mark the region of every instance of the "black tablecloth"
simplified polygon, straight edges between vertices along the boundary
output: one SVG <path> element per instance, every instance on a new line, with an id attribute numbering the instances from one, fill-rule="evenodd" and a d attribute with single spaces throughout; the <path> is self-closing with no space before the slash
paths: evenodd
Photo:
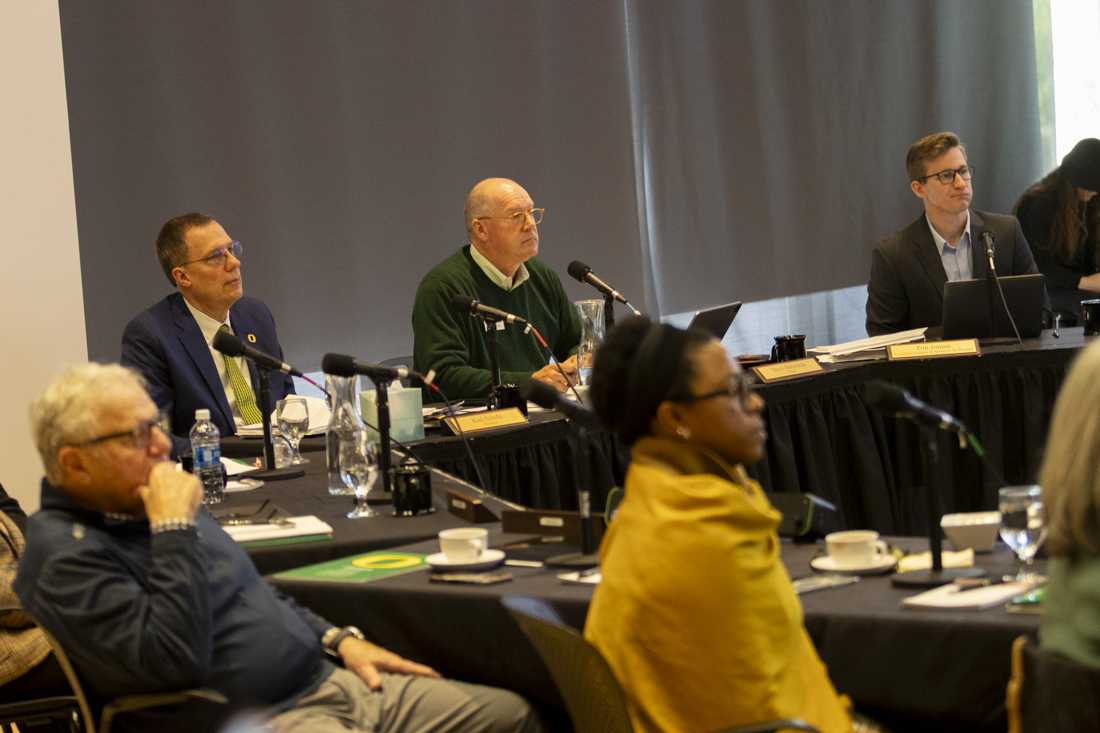
<path id="1" fill-rule="evenodd" d="M 960 451 L 957 441 L 946 433 L 939 437 L 940 470 L 931 483 L 940 493 L 944 512 L 996 509 L 996 488 L 1004 484 L 1033 483 L 1037 475 L 1054 401 L 1071 360 L 1086 341 L 1080 329 L 1066 329 L 1057 340 L 1048 332 L 1019 346 L 984 346 L 980 357 L 846 365 L 809 378 L 760 386 L 769 434 L 766 459 L 749 469 L 768 491 L 812 492 L 838 504 L 846 527 L 873 528 L 885 534 L 920 535 L 927 531 L 924 469 L 920 436 L 915 426 L 870 410 L 864 398 L 867 381 L 882 378 L 900 385 L 918 398 L 958 417 L 979 437 L 995 470 L 988 469 L 972 451 Z"/>
<path id="2" fill-rule="evenodd" d="M 570 440 L 571 430 L 569 422 L 556 412 L 531 412 L 529 426 L 504 429 L 469 435 L 470 447 L 477 459 L 488 491 L 509 501 L 535 508 L 576 510 L 578 478 Z M 626 451 L 619 448 L 611 434 L 601 431 L 589 431 L 590 478 L 594 511 L 601 511 L 610 488 L 621 485 L 627 462 Z M 410 443 L 409 449 L 420 460 L 477 485 L 481 482 L 459 437 L 444 434 L 441 429 L 430 430 L 425 440 Z M 263 444 L 257 439 L 243 439 L 231 436 L 223 440 L 223 455 L 236 457 L 260 455 Z M 305 454 L 324 450 L 324 436 L 311 436 L 302 441 L 301 450 Z"/>
<path id="3" fill-rule="evenodd" d="M 995 609 L 977 612 L 911 611 L 900 608 L 901 599 L 914 592 L 893 589 L 887 577 L 872 577 L 853 585 L 802 595 L 805 623 L 839 691 L 849 694 L 860 709 L 888 720 L 894 730 L 1004 730 L 1004 689 L 1009 676 L 1010 646 L 1015 636 L 1036 630 L 1038 618 Z M 495 586 L 432 585 L 422 571 L 363 585 L 274 580 L 277 586 L 337 624 L 358 624 L 377 642 L 401 654 L 430 664 L 447 676 L 512 688 L 540 705 L 561 706 L 544 666 L 498 602 L 505 593 L 545 598 L 574 628 L 583 628 L 592 587 L 563 584 L 552 570 L 508 567 L 515 581 Z M 792 578 L 811 574 L 809 560 L 820 547 L 785 545 L 782 556 Z M 1013 558 L 1001 545 L 993 555 L 978 556 L 978 563 L 996 577 L 1013 568 Z M 919 539 L 898 541 L 905 548 L 921 548 L 927 544 Z M 435 545 L 426 543 L 401 549 L 425 552 L 435 551 Z M 496 532 L 494 545 L 508 538 Z"/>
<path id="4" fill-rule="evenodd" d="M 442 529 L 470 525 L 465 520 L 447 512 L 445 498 L 447 489 L 458 489 L 468 494 L 473 493 L 471 489 L 437 471 L 433 472 L 432 485 L 436 512 L 412 517 L 393 517 L 389 504 L 372 505 L 381 516 L 349 520 L 346 516 L 355 503 L 351 496 L 329 496 L 323 454 L 314 454 L 304 477 L 287 481 L 269 482 L 252 491 L 226 494 L 224 503 L 210 507 L 216 512 L 268 500 L 292 516 L 315 515 L 333 527 L 333 540 L 328 540 L 249 549 L 249 553 L 261 573 L 266 574 L 364 552 L 388 548 L 434 538 Z M 499 519 L 502 504 L 491 497 L 484 497 L 485 503 Z"/>

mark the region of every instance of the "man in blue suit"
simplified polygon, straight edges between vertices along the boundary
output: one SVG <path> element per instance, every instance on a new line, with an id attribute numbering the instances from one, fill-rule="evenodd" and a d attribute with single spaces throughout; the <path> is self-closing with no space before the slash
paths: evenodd
<path id="1" fill-rule="evenodd" d="M 259 382 L 255 365 L 240 357 L 225 357 L 210 345 L 218 329 L 227 329 L 250 346 L 282 359 L 282 352 L 271 311 L 261 301 L 243 295 L 241 268 L 242 247 L 213 219 L 201 213 L 188 213 L 165 222 L 156 240 L 157 255 L 164 273 L 177 290 L 134 318 L 126 327 L 122 339 L 121 363 L 139 371 L 145 378 L 149 394 L 158 407 L 169 414 L 174 453 L 185 448 L 197 408 L 208 408 L 223 437 L 235 434 L 237 425 L 259 423 L 262 409 L 272 411 L 274 402 L 295 391 L 290 376 L 268 371 L 272 404 L 259 406 Z"/>

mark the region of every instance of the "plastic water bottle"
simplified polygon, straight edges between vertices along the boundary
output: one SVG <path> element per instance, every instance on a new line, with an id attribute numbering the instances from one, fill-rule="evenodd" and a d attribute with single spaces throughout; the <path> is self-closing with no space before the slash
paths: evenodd
<path id="1" fill-rule="evenodd" d="M 225 486 L 223 470 L 220 459 L 220 432 L 217 427 L 210 419 L 210 411 L 206 409 L 197 409 L 195 415 L 196 421 L 189 433 L 193 457 L 193 474 L 198 477 L 203 487 L 203 504 L 219 503 L 223 500 Z"/>

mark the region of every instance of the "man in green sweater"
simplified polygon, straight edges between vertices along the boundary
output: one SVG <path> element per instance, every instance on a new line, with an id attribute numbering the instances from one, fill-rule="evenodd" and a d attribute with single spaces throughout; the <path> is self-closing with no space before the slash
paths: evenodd
<path id="1" fill-rule="evenodd" d="M 491 387 L 490 358 L 486 334 L 481 320 L 456 309 L 451 299 L 460 294 L 526 319 L 544 335 L 555 358 L 572 381 L 576 381 L 576 350 L 582 333 L 579 318 L 554 270 L 534 258 L 539 246 L 538 225 L 544 210 L 536 207 L 525 189 L 513 180 L 492 177 L 476 184 L 467 195 L 464 218 L 470 242 L 427 273 L 417 289 L 412 318 L 414 333 L 414 368 L 422 374 L 434 368 L 438 387 L 451 399 L 487 397 Z M 565 392 L 569 384 L 531 334 L 524 333 L 523 325 L 511 324 L 496 332 L 502 383 L 520 384 L 533 377 Z"/>

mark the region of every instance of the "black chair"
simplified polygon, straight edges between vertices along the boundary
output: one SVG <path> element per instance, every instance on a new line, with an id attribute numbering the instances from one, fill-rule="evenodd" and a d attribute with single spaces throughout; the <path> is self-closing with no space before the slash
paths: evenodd
<path id="1" fill-rule="evenodd" d="M 40 730 L 78 732 L 84 730 L 81 717 L 78 699 L 72 695 L 45 697 L 23 701 L 0 704 L 0 730 L 4 733 L 14 730 L 11 725 L 17 725 L 20 733 L 32 733 Z"/>
<path id="2" fill-rule="evenodd" d="M 1015 638 L 1012 649 L 1011 676 L 1008 686 L 1006 703 L 1009 723 L 1009 733 L 1064 733 L 1084 731 L 1100 731 L 1100 669 L 1083 665 L 1054 652 L 1041 650 L 1027 634 Z"/>
<path id="3" fill-rule="evenodd" d="M 120 697 L 100 705 L 89 698 L 70 660 L 59 643 L 49 634 L 44 632 L 54 655 L 63 671 L 73 692 L 72 697 L 48 698 L 0 707 L 0 721 L 27 724 L 33 719 L 32 715 L 48 715 L 47 708 L 53 704 L 57 705 L 58 717 L 53 719 L 69 721 L 70 730 L 91 733 L 109 733 L 116 718 L 121 715 L 186 704 L 188 708 L 187 717 L 191 718 L 197 711 L 192 707 L 196 702 L 223 706 L 228 700 L 217 691 L 198 689 L 173 692 L 135 695 Z M 42 712 L 34 713 L 34 705 L 42 705 Z M 190 730 L 203 730 L 198 726 L 187 724 Z M 27 705 L 26 710 L 17 711 L 16 706 Z M 67 711 L 67 717 L 61 717 L 63 710 Z M 12 713 L 5 712 L 11 707 Z"/>
<path id="4" fill-rule="evenodd" d="M 633 729 L 628 712 L 625 694 L 602 655 L 577 632 L 563 623 L 558 615 L 544 600 L 529 597 L 505 596 L 502 601 L 509 613 L 533 645 L 548 669 L 564 701 L 575 730 L 579 732 L 598 731 L 602 733 L 632 733 Z M 728 729 L 723 733 L 770 733 L 781 730 L 796 730 L 817 733 L 816 728 L 800 720 L 788 719 L 763 722 Z"/>

